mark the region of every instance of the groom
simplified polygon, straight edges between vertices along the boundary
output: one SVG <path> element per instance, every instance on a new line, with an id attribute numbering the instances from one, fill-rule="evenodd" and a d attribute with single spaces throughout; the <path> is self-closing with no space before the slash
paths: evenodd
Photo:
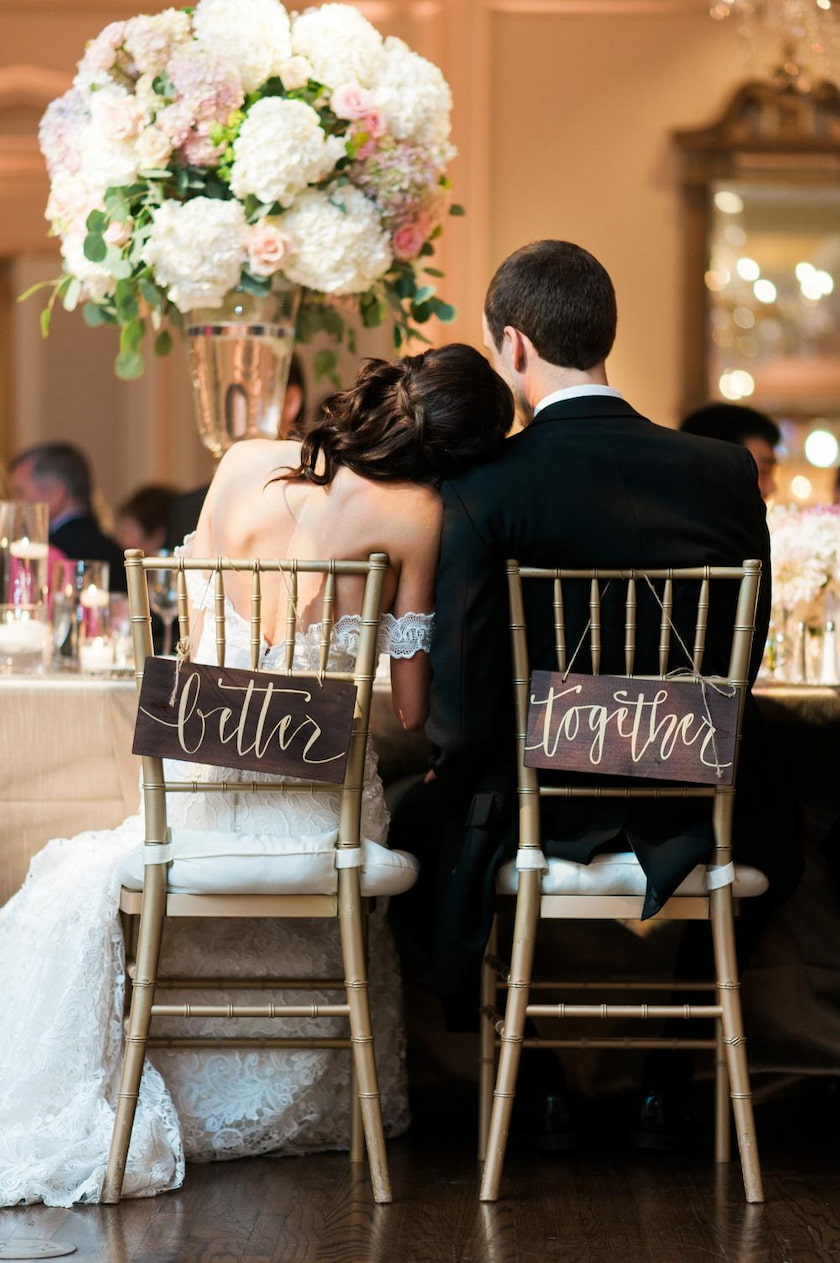
<path id="1" fill-rule="evenodd" d="M 443 485 L 444 523 L 436 598 L 436 629 L 431 658 L 434 675 L 427 732 L 434 749 L 432 764 L 448 821 L 440 867 L 435 944 L 438 989 L 453 1000 L 475 993 L 478 964 L 492 918 L 494 873 L 515 849 L 517 814 L 505 559 L 537 566 L 628 568 L 740 564 L 745 558 L 760 558 L 763 570 L 750 679 L 757 673 L 768 624 L 770 597 L 769 542 L 753 459 L 745 449 L 658 426 L 636 412 L 608 382 L 605 365 L 616 332 L 616 304 L 612 282 L 602 265 L 586 250 L 565 241 L 543 240 L 524 247 L 502 262 L 491 282 L 485 304 L 485 339 L 491 359 L 514 393 L 526 427 L 506 442 L 499 458 Z M 543 847 L 548 854 L 586 863 L 599 848 L 635 851 L 650 880 L 645 915 L 652 915 L 694 865 L 709 858 L 712 842 L 710 823 L 693 802 L 671 805 L 549 798 L 543 809 Z M 735 856 L 761 868 L 770 877 L 772 899 L 787 895 L 800 875 L 793 817 L 751 710 L 746 717 L 736 808 Z M 531 668 L 555 669 L 551 610 L 549 603 L 530 611 Z M 726 671 L 732 609 L 710 620 L 705 666 Z M 587 623 L 586 594 L 579 590 L 566 601 L 572 646 Z M 603 670 L 623 672 L 622 626 L 616 644 L 604 644 Z M 636 669 L 657 671 L 638 660 Z M 677 846 L 663 845 L 677 833 Z"/>

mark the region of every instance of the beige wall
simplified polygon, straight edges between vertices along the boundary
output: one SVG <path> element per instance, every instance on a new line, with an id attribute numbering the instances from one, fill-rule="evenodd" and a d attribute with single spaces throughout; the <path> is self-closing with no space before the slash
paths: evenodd
<path id="1" fill-rule="evenodd" d="M 443 291 L 460 309 L 457 323 L 439 336 L 479 342 L 483 289 L 496 264 L 514 247 L 540 236 L 558 236 L 578 241 L 600 257 L 614 276 L 619 294 L 620 334 L 610 365 L 611 379 L 641 409 L 663 423 L 676 423 L 679 396 L 680 272 L 681 229 L 677 182 L 668 136 L 674 128 L 699 126 L 717 113 L 745 71 L 733 26 L 710 21 L 706 0 L 383 0 L 359 5 L 385 32 L 396 33 L 443 67 L 455 94 L 455 139 L 461 153 L 453 167 L 456 198 L 467 206 L 468 218 L 450 221 L 442 248 Z M 52 338 L 42 343 L 36 327 L 40 303 L 35 297 L 0 320 L 12 332 L 7 350 L 10 400 L 1 445 L 6 452 L 39 438 L 63 435 L 84 443 L 112 502 L 146 479 L 175 476 L 186 486 L 203 479 L 211 466 L 193 435 L 186 375 L 179 356 L 170 364 L 154 364 L 141 383 L 115 383 L 110 368 L 113 349 L 105 330 L 87 330 L 78 316 L 59 315 Z M 164 3 L 84 5 L 73 0 L 31 0 L 15 5 L 0 0 L 0 255 L 12 259 L 10 292 L 58 271 L 58 251 L 45 235 L 46 180 L 35 140 L 38 118 L 48 100 L 68 82 L 85 42 L 115 17 L 165 8 Z"/>

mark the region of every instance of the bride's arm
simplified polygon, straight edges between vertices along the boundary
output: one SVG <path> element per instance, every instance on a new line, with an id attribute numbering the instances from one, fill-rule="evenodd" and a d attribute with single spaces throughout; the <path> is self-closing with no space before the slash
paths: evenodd
<path id="1" fill-rule="evenodd" d="M 417 512 L 409 515 L 400 549 L 398 582 L 391 613 L 398 618 L 408 613 L 432 614 L 434 606 L 434 591 L 442 518 L 441 502 L 437 493 L 426 488 Z M 428 651 L 420 650 L 409 658 L 391 658 L 390 666 L 393 704 L 396 716 L 407 731 L 422 730 L 427 714 L 431 674 Z"/>

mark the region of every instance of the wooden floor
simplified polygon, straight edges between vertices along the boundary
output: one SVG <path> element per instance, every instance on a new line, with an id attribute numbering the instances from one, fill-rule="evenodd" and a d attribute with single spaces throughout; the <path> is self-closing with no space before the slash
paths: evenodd
<path id="1" fill-rule="evenodd" d="M 602 1115 L 592 1117 L 585 1144 L 576 1154 L 541 1157 L 519 1152 L 509 1156 L 502 1200 L 490 1207 L 479 1204 L 469 1109 L 447 1109 L 436 1132 L 434 1106 L 418 1103 L 413 1131 L 389 1145 L 395 1204 L 378 1208 L 371 1201 L 365 1167 L 352 1169 L 343 1153 L 299 1159 L 258 1159 L 189 1167 L 183 1190 L 110 1208 L 93 1206 L 59 1210 L 37 1206 L 0 1210 L 0 1240 L 37 1238 L 76 1244 L 74 1263 L 445 1263 L 706 1263 L 716 1259 L 743 1263 L 819 1263 L 840 1258 L 840 1105 L 836 1091 L 813 1087 L 759 1105 L 757 1112 L 767 1200 L 763 1207 L 744 1204 L 739 1167 L 715 1168 L 703 1133 L 690 1155 L 630 1155 Z"/>

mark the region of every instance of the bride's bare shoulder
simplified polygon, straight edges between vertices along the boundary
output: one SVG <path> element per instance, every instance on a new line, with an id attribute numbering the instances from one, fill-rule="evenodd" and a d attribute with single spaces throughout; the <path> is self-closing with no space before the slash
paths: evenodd
<path id="1" fill-rule="evenodd" d="M 296 468 L 299 463 L 300 444 L 295 441 L 260 439 L 250 439 L 232 445 L 223 456 L 219 464 L 214 482 L 221 487 L 233 482 L 240 482 L 243 478 L 265 476 L 270 476 L 275 470 L 280 473 L 289 468 Z"/>

